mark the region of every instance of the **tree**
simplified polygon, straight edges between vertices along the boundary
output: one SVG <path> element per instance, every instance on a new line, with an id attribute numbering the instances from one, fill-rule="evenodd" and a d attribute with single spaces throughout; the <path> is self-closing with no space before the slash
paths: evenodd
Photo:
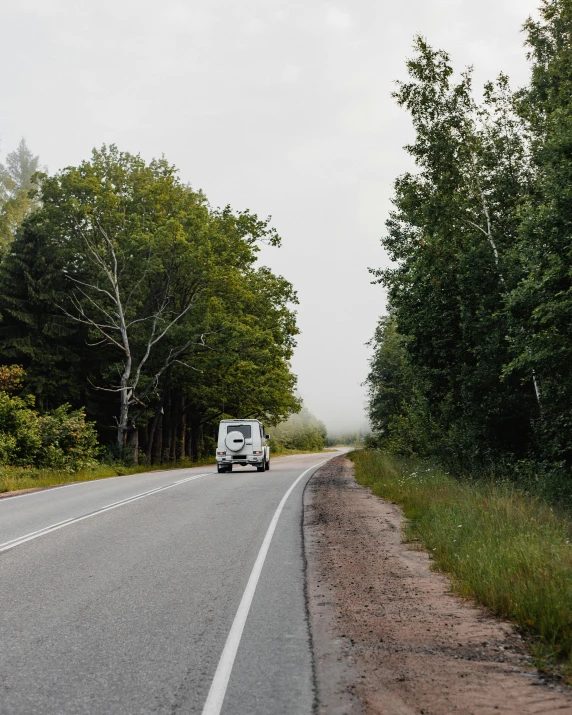
<path id="1" fill-rule="evenodd" d="M 395 415 L 401 415 L 406 411 L 411 401 L 413 384 L 407 369 L 407 355 L 403 337 L 397 331 L 395 320 L 386 316 L 381 318 L 372 339 L 369 344 L 374 347 L 374 353 L 370 363 L 370 371 L 366 380 L 366 385 L 368 389 L 368 408 L 370 422 L 374 431 L 382 435 L 387 432 Z"/>
<path id="2" fill-rule="evenodd" d="M 177 364 L 160 387 L 160 396 L 146 441 L 148 461 L 173 460 L 183 453 L 195 457 L 209 445 L 204 441 L 209 434 L 216 438 L 219 418 L 227 417 L 258 418 L 268 424 L 275 424 L 300 409 L 300 402 L 294 395 L 296 381 L 289 364 L 297 331 L 295 316 L 288 305 L 297 301 L 291 285 L 281 277 L 273 275 L 267 268 L 246 268 L 234 282 L 228 274 L 226 279 L 214 282 L 210 290 L 210 297 L 201 313 L 203 320 L 200 328 L 209 334 L 209 349 L 194 354 L 191 365 Z"/>
<path id="3" fill-rule="evenodd" d="M 63 272 L 70 285 L 67 301 L 60 306 L 66 316 L 87 326 L 94 345 L 105 345 L 115 349 L 119 355 L 107 377 L 107 385 L 97 388 L 118 394 L 120 403 L 117 425 L 117 444 L 123 448 L 128 431 L 133 428 L 129 410 L 136 405 L 143 407 L 165 371 L 184 360 L 194 346 L 205 346 L 204 334 L 189 333 L 183 319 L 199 302 L 221 260 L 231 270 L 248 250 L 247 242 L 233 256 L 218 243 L 215 255 L 209 223 L 209 214 L 204 197 L 178 182 L 174 168 L 161 159 L 146 165 L 141 159 L 111 148 L 93 152 L 92 160 L 45 180 L 42 190 L 42 219 L 50 224 L 52 233 L 59 236 L 60 252 L 68 256 Z M 265 223 L 250 228 L 258 233 L 256 238 L 270 234 Z"/>
<path id="4" fill-rule="evenodd" d="M 63 278 L 68 254 L 61 251 L 61 242 L 43 215 L 38 213 L 27 218 L 19 229 L 0 267 L 0 361 L 9 364 L 21 364 L 26 371 L 25 384 L 27 391 L 36 396 L 36 403 L 41 411 L 53 409 L 63 402 L 69 402 L 77 408 L 86 405 L 90 414 L 104 422 L 106 418 L 99 409 L 97 403 L 108 394 L 91 392 L 90 383 L 100 384 L 104 367 L 114 358 L 103 346 L 86 348 L 89 338 L 87 326 L 69 320 L 58 307 L 67 301 L 70 283 Z"/>
<path id="5" fill-rule="evenodd" d="M 285 421 L 280 423 L 270 430 L 271 444 L 271 449 L 292 449 L 308 451 L 319 451 L 324 448 L 327 438 L 327 431 L 325 425 L 312 414 L 306 407 L 302 407 L 299 413 L 291 416 Z"/>
<path id="6" fill-rule="evenodd" d="M 24 138 L 22 138 L 16 150 L 7 155 L 5 165 L 0 164 L 0 247 L 4 250 L 11 241 L 18 227 L 27 216 L 39 205 L 35 191 L 37 187 L 34 180 L 41 170 L 39 157 L 33 154 L 28 147 Z"/>
<path id="7" fill-rule="evenodd" d="M 568 0 L 543 0 L 538 21 L 529 19 L 525 25 L 532 69 L 531 84 L 519 94 L 519 109 L 531 136 L 531 157 L 534 174 L 534 187 L 526 207 L 520 232 L 521 279 L 510 295 L 510 310 L 518 329 L 511 332 L 513 354 L 507 373 L 512 375 L 515 370 L 535 371 L 542 394 L 543 418 L 536 423 L 540 455 L 548 461 L 572 465 L 572 276 L 570 271 L 572 222 L 572 33 L 572 2 Z"/>
<path id="8" fill-rule="evenodd" d="M 406 150 L 414 157 L 419 171 L 401 176 L 395 184 L 395 210 L 387 223 L 388 233 L 382 242 L 397 266 L 375 274 L 388 287 L 390 309 L 396 334 L 402 336 L 413 394 L 423 398 L 423 410 L 427 410 L 427 444 L 442 457 L 463 464 L 482 464 L 501 452 L 522 453 L 528 448 L 532 417 L 538 413 L 530 370 L 503 377 L 503 368 L 510 358 L 506 336 L 511 325 L 505 308 L 508 292 L 520 277 L 516 256 L 520 212 L 527 196 L 529 178 L 526 147 L 520 122 L 515 113 L 507 79 L 502 74 L 496 83 L 486 85 L 483 104 L 477 105 L 472 96 L 471 71 L 465 71 L 455 83 L 448 54 L 434 50 L 421 38 L 416 38 L 416 56 L 407 62 L 410 80 L 399 85 L 395 98 L 411 115 L 417 138 Z M 377 336 L 390 348 L 389 326 Z"/>
<path id="9" fill-rule="evenodd" d="M 281 240 L 268 222 L 249 212 L 210 208 L 204 195 L 179 182 L 174 168 L 162 160 L 146 164 L 139 158 L 105 147 L 88 161 L 42 180 L 41 207 L 23 222 L 0 270 L 0 355 L 6 362 L 22 364 L 26 369 L 26 386 L 38 395 L 43 410 L 65 400 L 77 408 L 86 403 L 89 416 L 97 418 L 99 432 L 105 439 L 115 412 L 115 442 L 121 453 L 129 434 L 130 447 L 137 457 L 140 436 L 149 460 L 175 459 L 187 453 L 197 456 L 202 432 L 223 413 L 250 414 L 278 422 L 300 407 L 293 393 L 296 381 L 289 366 L 297 330 L 291 305 L 297 299 L 290 283 L 266 269 L 254 267 L 260 241 L 278 245 Z"/>

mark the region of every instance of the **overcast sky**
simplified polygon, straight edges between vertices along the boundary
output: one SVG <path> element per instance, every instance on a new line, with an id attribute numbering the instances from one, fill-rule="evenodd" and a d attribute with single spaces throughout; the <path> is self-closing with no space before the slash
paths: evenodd
<path id="1" fill-rule="evenodd" d="M 412 137 L 409 120 L 390 98 L 393 80 L 404 78 L 404 63 L 416 32 L 450 53 L 457 68 L 474 65 L 478 85 L 505 70 L 517 86 L 526 83 L 528 72 L 520 26 L 540 0 L 359 0 L 331 2 L 316 0 L 241 0 L 0 0 L 0 63 L 4 68 L 0 104 L 0 156 L 13 149 L 23 135 L 51 172 L 89 157 L 92 147 L 111 143 L 149 159 L 162 154 L 180 168 L 182 179 L 204 190 L 213 206 L 228 204 L 269 216 L 283 238 L 283 248 L 263 250 L 262 261 L 292 281 L 299 294 L 299 341 L 293 364 L 306 405 L 334 431 L 365 424 L 363 383 L 370 350 L 365 346 L 385 305 L 381 287 L 370 285 L 367 267 L 387 264 L 379 242 L 389 210 L 393 179 L 411 166 L 402 146 Z"/>

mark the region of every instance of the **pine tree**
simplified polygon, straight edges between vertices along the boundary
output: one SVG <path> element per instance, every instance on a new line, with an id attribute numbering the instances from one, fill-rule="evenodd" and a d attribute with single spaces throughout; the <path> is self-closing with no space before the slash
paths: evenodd
<path id="1" fill-rule="evenodd" d="M 39 204 L 34 179 L 41 170 L 39 156 L 34 155 L 28 147 L 24 138 L 22 138 L 16 150 L 8 154 L 6 158 L 6 164 L 0 164 L 0 249 L 4 252 L 12 240 L 17 229 L 23 221 Z"/>

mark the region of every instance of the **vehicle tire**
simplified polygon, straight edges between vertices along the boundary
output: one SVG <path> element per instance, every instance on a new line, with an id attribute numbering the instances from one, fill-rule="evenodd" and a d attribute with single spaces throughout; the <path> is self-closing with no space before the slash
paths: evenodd
<path id="1" fill-rule="evenodd" d="M 226 468 L 224 468 L 217 464 L 217 473 L 222 473 L 226 471 Z"/>
<path id="2" fill-rule="evenodd" d="M 270 468 L 270 459 L 268 459 L 265 464 L 265 469 L 268 471 Z"/>
<path id="3" fill-rule="evenodd" d="M 264 472 L 265 470 L 265 466 L 264 464 L 260 466 L 257 466 L 257 471 L 260 472 Z"/>

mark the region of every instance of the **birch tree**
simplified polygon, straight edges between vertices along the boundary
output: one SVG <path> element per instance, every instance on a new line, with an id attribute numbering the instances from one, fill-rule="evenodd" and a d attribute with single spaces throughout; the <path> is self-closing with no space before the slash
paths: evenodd
<path id="1" fill-rule="evenodd" d="M 130 426 L 129 417 L 131 408 L 136 405 L 145 406 L 144 401 L 151 390 L 157 386 L 162 373 L 184 356 L 193 344 L 205 345 L 203 335 L 197 340 L 187 339 L 170 348 L 162 363 L 148 374 L 147 368 L 151 354 L 196 303 L 201 294 L 201 282 L 197 281 L 191 287 L 183 301 L 175 293 L 170 273 L 175 269 L 173 265 L 161 266 L 162 274 L 159 279 L 153 248 L 149 247 L 147 256 L 140 270 L 141 276 L 122 281 L 121 277 L 126 275 L 126 257 L 119 255 L 119 248 L 99 222 L 96 227 L 84 224 L 79 230 L 85 242 L 86 254 L 93 264 L 96 276 L 92 282 L 67 275 L 74 287 L 70 295 L 71 310 L 61 307 L 67 316 L 89 326 L 99 339 L 118 349 L 124 355 L 118 369 L 119 385 L 98 389 L 119 393 L 120 409 L 117 424 L 117 443 L 122 448 Z M 138 294 L 142 284 L 151 281 L 150 273 L 153 269 L 155 288 L 142 300 Z M 133 302 L 139 303 L 138 308 L 133 309 Z M 129 283 L 135 279 L 135 286 Z"/>
<path id="2" fill-rule="evenodd" d="M 510 360 L 511 319 L 506 309 L 507 295 L 519 279 L 519 263 L 516 258 L 520 217 L 529 189 L 527 144 L 505 76 L 486 86 L 482 104 L 474 100 L 470 68 L 456 77 L 447 53 L 432 49 L 423 38 L 416 38 L 414 57 L 407 62 L 409 78 L 399 84 L 394 96 L 411 117 L 416 139 L 406 149 L 416 162 L 416 170 L 400 177 L 395 184 L 395 205 L 383 244 L 398 265 L 375 274 L 387 286 L 394 324 L 411 368 L 408 373 L 417 379 L 417 404 L 426 406 L 426 420 L 416 419 L 417 426 L 425 422 L 432 430 L 427 429 L 427 447 L 463 464 L 485 462 L 493 455 L 506 451 L 522 455 L 529 448 L 533 419 L 539 415 L 531 372 L 516 371 L 507 376 L 503 369 Z"/>

